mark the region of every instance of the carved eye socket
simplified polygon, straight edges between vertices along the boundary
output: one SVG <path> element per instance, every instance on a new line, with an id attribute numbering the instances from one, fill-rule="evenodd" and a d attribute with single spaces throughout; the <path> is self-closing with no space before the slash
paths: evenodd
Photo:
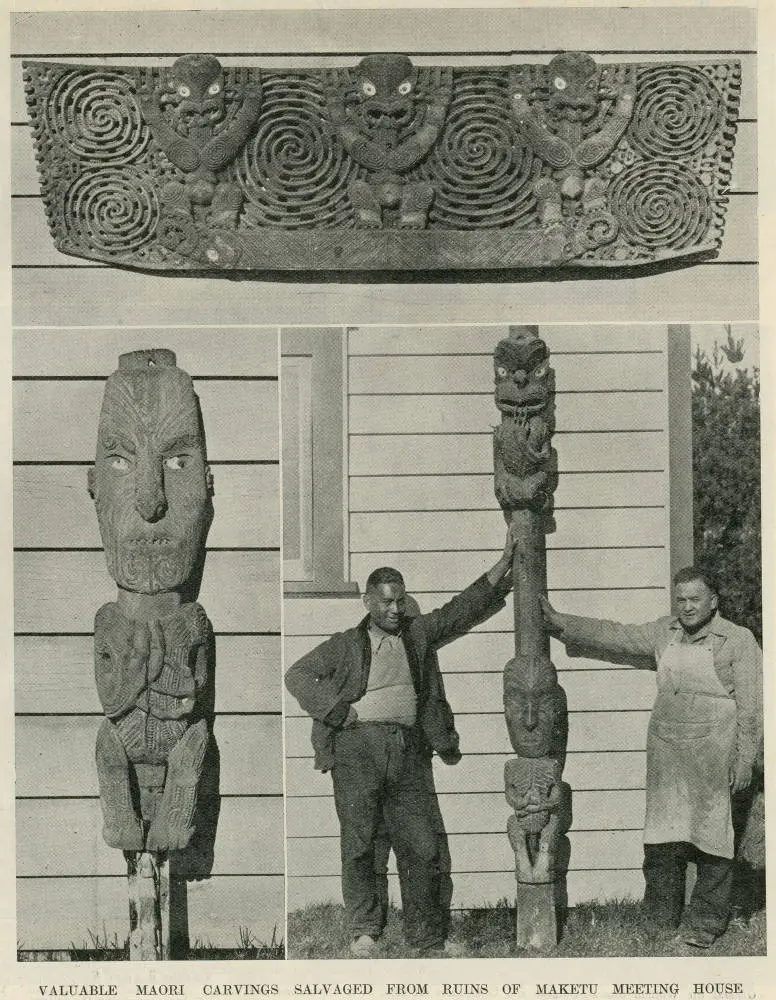
<path id="1" fill-rule="evenodd" d="M 410 80 L 406 80 L 399 84 L 398 88 L 398 93 L 403 96 L 408 95 L 412 90 L 412 84 Z"/>
<path id="2" fill-rule="evenodd" d="M 175 456 L 170 456 L 164 459 L 164 467 L 169 470 L 176 471 L 183 470 L 187 465 L 189 456 L 185 455 L 173 455 Z"/>
<path id="3" fill-rule="evenodd" d="M 549 369 L 549 365 L 546 360 L 536 367 L 533 372 L 533 378 L 537 380 L 543 378 L 547 375 Z"/>
<path id="4" fill-rule="evenodd" d="M 564 78 L 560 77 L 556 77 L 554 80 L 554 88 L 560 91 L 564 90 L 567 86 L 567 82 Z"/>
<path id="5" fill-rule="evenodd" d="M 110 467 L 114 470 L 120 472 L 125 472 L 129 470 L 129 461 L 122 456 L 114 455 L 109 457 Z"/>
<path id="6" fill-rule="evenodd" d="M 508 375 L 508 371 L 505 367 L 500 365 L 496 369 L 496 375 L 500 378 L 504 378 Z"/>
<path id="7" fill-rule="evenodd" d="M 221 86 L 219 82 L 213 82 L 208 89 L 208 94 L 214 96 L 221 92 Z"/>
<path id="8" fill-rule="evenodd" d="M 372 82 L 368 80 L 364 80 L 362 83 L 362 92 L 368 97 L 376 96 L 377 90 L 376 86 Z"/>
<path id="9" fill-rule="evenodd" d="M 190 97 L 191 93 L 190 88 L 184 84 L 178 85 L 177 91 L 178 95 L 184 98 Z"/>

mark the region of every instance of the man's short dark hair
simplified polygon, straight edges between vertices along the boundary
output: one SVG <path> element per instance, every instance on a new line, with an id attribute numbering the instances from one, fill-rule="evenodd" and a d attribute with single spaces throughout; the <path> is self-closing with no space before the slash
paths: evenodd
<path id="1" fill-rule="evenodd" d="M 379 567 L 370 574 L 366 582 L 366 590 L 370 591 L 383 584 L 398 584 L 404 587 L 404 580 L 401 573 L 396 569 L 389 567 Z"/>
<path id="2" fill-rule="evenodd" d="M 713 576 L 707 569 L 696 566 L 689 566 L 681 569 L 676 573 L 673 579 L 674 586 L 695 581 L 701 581 L 712 593 L 717 594 L 717 588 Z"/>

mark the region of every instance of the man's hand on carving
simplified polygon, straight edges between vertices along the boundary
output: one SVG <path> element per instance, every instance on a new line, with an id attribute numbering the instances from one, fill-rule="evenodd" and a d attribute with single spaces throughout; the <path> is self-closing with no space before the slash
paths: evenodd
<path id="1" fill-rule="evenodd" d="M 551 635 L 557 638 L 563 634 L 563 630 L 562 618 L 551 605 L 546 597 L 540 594 L 538 598 L 540 606 L 542 618 L 542 622 L 546 631 Z"/>

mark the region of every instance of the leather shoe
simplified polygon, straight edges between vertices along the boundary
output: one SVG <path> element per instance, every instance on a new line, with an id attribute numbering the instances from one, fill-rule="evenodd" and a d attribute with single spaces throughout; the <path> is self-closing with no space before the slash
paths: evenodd
<path id="1" fill-rule="evenodd" d="M 376 952 L 377 948 L 377 941 L 369 935 L 365 934 L 359 936 L 352 941 L 350 945 L 350 951 L 353 956 L 361 958 L 368 958 L 373 956 Z"/>

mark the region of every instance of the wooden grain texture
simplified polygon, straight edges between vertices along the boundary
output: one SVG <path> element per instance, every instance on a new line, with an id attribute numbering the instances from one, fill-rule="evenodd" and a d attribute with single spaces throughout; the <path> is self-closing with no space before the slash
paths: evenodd
<path id="1" fill-rule="evenodd" d="M 86 258 L 63 253 L 57 250 L 50 233 L 42 201 L 37 198 L 13 199 L 12 206 L 12 261 L 15 266 L 53 266 L 83 267 L 95 264 Z M 746 195 L 740 196 L 733 194 L 727 208 L 724 235 L 717 259 L 721 262 L 757 262 L 757 199 Z"/>
<path id="2" fill-rule="evenodd" d="M 122 852 L 107 846 L 102 839 L 102 816 L 98 799 L 51 799 L 19 800 L 16 805 L 17 876 L 24 877 L 72 878 L 82 876 L 120 876 L 127 873 Z M 284 871 L 283 798 L 278 797 L 224 797 L 219 814 L 213 875 L 282 875 Z"/>
<path id="3" fill-rule="evenodd" d="M 104 388 L 102 380 L 46 380 L 14 381 L 13 392 L 14 432 L 14 461 L 93 461 L 97 426 Z M 200 400 L 209 460 L 216 461 L 257 460 L 273 461 L 278 459 L 278 428 L 277 383 L 273 381 L 196 380 L 193 385 Z M 179 359 L 185 371 L 185 356 Z"/>
<path id="4" fill-rule="evenodd" d="M 115 585 L 108 575 L 102 552 L 42 552 L 20 551 L 15 554 L 15 627 L 17 632 L 92 632 L 95 612 L 102 604 L 115 599 Z M 278 631 L 280 617 L 279 554 L 275 552 L 216 551 L 208 554 L 199 598 L 216 631 L 255 632 Z"/>
<path id="5" fill-rule="evenodd" d="M 16 636 L 14 647 L 15 709 L 17 713 L 55 714 L 66 713 L 89 713 L 101 711 L 94 679 L 93 640 L 91 636 L 51 636 Z M 247 636 L 221 635 L 216 637 L 216 712 L 279 712 L 281 707 L 281 636 Z"/>
<path id="6" fill-rule="evenodd" d="M 494 542 L 494 511 L 452 511 L 448 512 L 398 512 L 350 514 L 350 548 L 352 554 L 384 551 L 389 548 L 400 553 L 450 549 L 453 540 L 460 539 L 468 549 L 489 548 Z M 548 549 L 571 549 L 591 547 L 634 547 L 660 545 L 664 542 L 667 524 L 666 511 L 660 508 L 605 509 L 568 510 L 556 518 L 556 529 L 545 536 Z"/>
<path id="7" fill-rule="evenodd" d="M 17 940 L 23 949 L 51 949 L 90 946 L 90 932 L 110 941 L 115 933 L 121 945 L 128 929 L 126 877 L 93 877 L 71 879 L 27 878 L 17 879 Z M 284 880 L 282 876 L 242 875 L 219 877 L 187 884 L 189 927 L 192 944 L 237 948 L 240 943 L 240 926 L 246 927 L 258 942 L 269 943 L 275 930 L 278 941 L 282 939 L 285 918 L 284 895 Z"/>
<path id="8" fill-rule="evenodd" d="M 16 721 L 16 794 L 23 797 L 95 796 L 98 787 L 94 757 L 95 736 L 102 717 L 75 715 L 71 716 L 19 716 Z M 221 793 L 227 795 L 282 794 L 281 757 L 281 722 L 279 717 L 246 714 L 217 716 L 214 731 L 220 754 Z"/>
<path id="9" fill-rule="evenodd" d="M 14 376 L 106 377 L 116 370 L 119 354 L 158 345 L 173 350 L 180 366 L 196 379 L 204 376 L 225 378 L 250 376 L 271 378 L 278 376 L 278 329 L 270 326 L 229 327 L 213 326 L 179 328 L 166 326 L 164 312 L 159 312 L 157 324 L 140 328 L 104 328 L 82 327 L 67 329 L 15 329 L 13 335 Z"/>
<path id="10" fill-rule="evenodd" d="M 450 474 L 384 477 L 352 476 L 349 481 L 349 509 L 352 515 L 359 512 L 401 511 L 492 510 L 494 506 L 493 473 L 482 472 L 478 474 Z M 661 472 L 579 472 L 560 475 L 555 495 L 555 511 L 579 508 L 662 506 L 667 500 L 665 475 Z"/>
<path id="11" fill-rule="evenodd" d="M 32 132 L 27 124 L 17 124 L 11 128 L 11 195 L 39 196 L 40 192 L 40 185 L 33 148 Z M 732 192 L 740 192 L 753 193 L 757 191 L 757 164 L 756 121 L 745 121 L 738 124 L 730 188 Z"/>
<path id="12" fill-rule="evenodd" d="M 59 466 L 31 465 L 15 467 L 13 474 L 14 520 L 14 546 L 18 548 L 102 547 L 94 505 L 86 490 L 86 466 Z M 215 515 L 208 537 L 208 545 L 213 548 L 226 547 L 266 548 L 279 546 L 279 515 L 280 505 L 279 466 L 253 465 L 240 466 L 218 465 L 213 470 L 215 489 L 214 505 Z"/>
<path id="13" fill-rule="evenodd" d="M 277 275 L 263 275 L 261 280 L 231 281 L 223 276 L 176 280 L 174 296 L 167 278 L 102 267 L 96 277 L 89 268 L 16 270 L 13 275 L 13 320 L 16 326 L 80 326 L 88 314 L 95 326 L 154 325 L 163 314 L 171 326 L 254 323 L 259 316 L 281 325 L 322 325 L 380 323 L 389 318 L 393 323 L 469 323 L 524 317 L 536 322 L 606 323 L 638 317 L 644 322 L 672 322 L 678 316 L 692 316 L 696 322 L 720 322 L 720 317 L 735 316 L 738 321 L 755 321 L 758 316 L 757 268 L 752 266 L 700 264 L 688 270 L 673 270 L 626 280 L 574 280 L 547 282 L 505 280 L 497 275 L 477 284 L 469 275 L 458 281 L 385 282 L 373 277 L 363 281 L 337 284 L 321 281 L 276 280 Z"/>

